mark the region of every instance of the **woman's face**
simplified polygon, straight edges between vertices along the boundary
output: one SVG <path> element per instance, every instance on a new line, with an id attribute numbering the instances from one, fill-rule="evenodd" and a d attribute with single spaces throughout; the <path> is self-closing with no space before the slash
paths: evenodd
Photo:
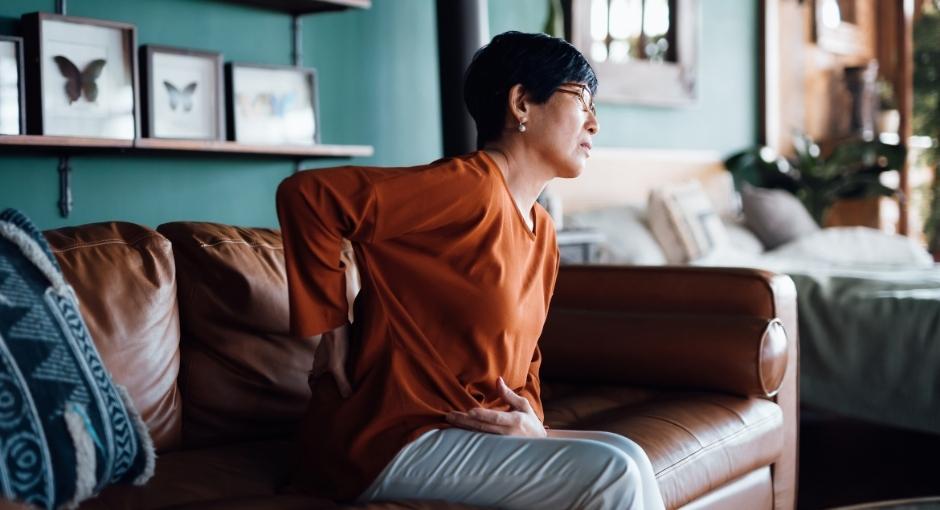
<path id="1" fill-rule="evenodd" d="M 559 86 L 546 103 L 533 105 L 526 119 L 526 132 L 521 134 L 528 144 L 536 150 L 550 167 L 556 170 L 556 177 L 568 178 L 577 177 L 583 170 L 590 155 L 593 137 L 600 129 L 593 107 L 593 99 L 587 87 L 579 83 L 566 83 Z"/>

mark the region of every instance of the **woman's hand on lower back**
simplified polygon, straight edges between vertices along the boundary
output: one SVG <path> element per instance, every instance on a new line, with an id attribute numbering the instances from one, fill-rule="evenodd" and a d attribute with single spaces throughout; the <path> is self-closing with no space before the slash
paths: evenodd
<path id="1" fill-rule="evenodd" d="M 477 408 L 467 412 L 452 411 L 446 415 L 448 422 L 462 428 L 497 434 L 533 437 L 546 437 L 546 430 L 528 400 L 512 391 L 505 383 L 502 378 L 499 378 L 498 385 L 502 397 L 511 407 L 513 411 L 501 411 Z"/>
<path id="2" fill-rule="evenodd" d="M 323 374 L 328 372 L 332 374 L 341 395 L 345 398 L 349 397 L 352 391 L 346 372 L 346 363 L 349 347 L 348 331 L 350 326 L 346 324 L 331 331 L 326 332 L 321 335 L 319 341 L 316 345 L 313 366 L 308 376 L 308 383 L 312 391 L 314 380 Z"/>

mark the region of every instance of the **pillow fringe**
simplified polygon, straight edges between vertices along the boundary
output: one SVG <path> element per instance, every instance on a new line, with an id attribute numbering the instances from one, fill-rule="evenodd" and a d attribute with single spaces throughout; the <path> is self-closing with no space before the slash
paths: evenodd
<path id="1" fill-rule="evenodd" d="M 64 278 L 48 258 L 38 243 L 14 224 L 6 221 L 0 221 L 0 236 L 6 239 L 18 247 L 22 253 L 47 279 L 58 294 L 62 296 L 74 296 Z"/>
<path id="2" fill-rule="evenodd" d="M 85 419 L 80 413 L 73 410 L 65 410 L 64 417 L 67 428 L 74 444 L 76 460 L 76 478 L 75 489 L 72 499 L 59 507 L 71 510 L 77 508 L 82 501 L 93 495 L 96 482 L 96 454 L 94 444 L 91 436 L 85 425 Z"/>
<path id="3" fill-rule="evenodd" d="M 124 403 L 126 409 L 137 431 L 140 438 L 140 449 L 144 456 L 144 467 L 142 471 L 132 482 L 136 486 L 144 485 L 153 475 L 155 471 L 156 455 L 152 439 L 145 423 L 139 414 L 135 406 L 127 389 L 122 385 L 114 383 L 116 389 Z"/>

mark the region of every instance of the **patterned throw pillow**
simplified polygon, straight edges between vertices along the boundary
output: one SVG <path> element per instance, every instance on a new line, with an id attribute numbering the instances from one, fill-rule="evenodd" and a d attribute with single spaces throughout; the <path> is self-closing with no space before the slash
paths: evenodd
<path id="1" fill-rule="evenodd" d="M 680 264 L 696 261 L 728 245 L 728 234 L 721 219 L 713 207 L 709 198 L 698 182 L 691 181 L 686 183 L 661 187 L 651 191 L 648 203 L 648 219 L 651 230 L 662 248 L 669 264 Z"/>
<path id="2" fill-rule="evenodd" d="M 40 232 L 18 211 L 8 209 L 0 214 L 0 496 L 46 508 L 73 508 L 111 483 L 120 482 L 144 483 L 153 475 L 155 455 L 146 427 L 137 414 L 125 389 L 114 384 L 102 362 L 79 312 L 74 292 L 64 280 L 60 268 Z"/>

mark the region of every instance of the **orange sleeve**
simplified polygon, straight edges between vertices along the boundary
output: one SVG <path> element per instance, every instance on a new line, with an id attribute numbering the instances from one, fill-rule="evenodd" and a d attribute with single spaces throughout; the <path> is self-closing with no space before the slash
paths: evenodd
<path id="1" fill-rule="evenodd" d="M 373 243 L 415 232 L 432 230 L 459 221 L 477 221 L 485 212 L 485 203 L 481 200 L 488 182 L 479 172 L 460 160 L 419 168 L 379 168 L 350 166 L 300 172 L 284 180 L 277 190 L 277 209 L 282 232 L 289 292 L 291 331 L 295 336 L 306 337 L 333 329 L 347 322 L 347 305 L 345 287 L 345 265 L 340 260 L 342 238 L 359 243 Z"/>
<path id="2" fill-rule="evenodd" d="M 291 332 L 296 336 L 307 337 L 333 329 L 347 322 L 345 264 L 340 261 L 343 237 L 355 242 L 368 242 L 374 234 L 376 203 L 374 188 L 365 169 L 353 167 L 340 167 L 331 169 L 300 172 L 284 180 L 277 190 L 276 201 L 283 242 L 289 296 Z"/>

